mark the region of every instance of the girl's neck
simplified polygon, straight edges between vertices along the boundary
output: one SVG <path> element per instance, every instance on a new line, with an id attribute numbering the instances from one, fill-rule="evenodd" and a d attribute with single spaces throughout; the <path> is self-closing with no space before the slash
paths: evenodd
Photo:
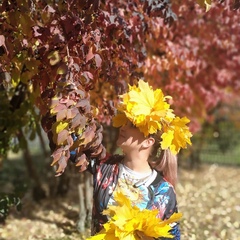
<path id="1" fill-rule="evenodd" d="M 122 163 L 126 166 L 132 170 L 136 172 L 143 173 L 149 172 L 152 171 L 151 167 L 150 167 L 148 162 L 147 159 L 136 158 L 132 159 L 133 158 L 128 158 L 126 155 L 123 159 Z"/>

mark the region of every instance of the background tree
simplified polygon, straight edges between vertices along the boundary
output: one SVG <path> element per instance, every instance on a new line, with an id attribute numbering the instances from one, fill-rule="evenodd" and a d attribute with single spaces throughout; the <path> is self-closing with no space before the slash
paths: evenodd
<path id="1" fill-rule="evenodd" d="M 239 73 L 240 69 L 239 52 L 240 44 L 238 40 L 240 37 L 240 25 L 238 21 L 238 15 L 231 10 L 229 3 L 225 2 L 216 2 L 207 13 L 195 3 L 187 1 L 179 3 L 174 0 L 173 9 L 178 17 L 170 29 L 164 26 L 162 22 L 154 22 L 155 26 L 154 31 L 148 45 L 148 57 L 145 72 L 146 76 L 157 86 L 161 86 L 169 94 L 173 96 L 174 105 L 178 114 L 187 114 L 191 119 L 194 132 L 201 127 L 202 122 L 206 120 L 211 122 L 213 115 L 209 113 L 221 102 L 226 102 L 232 96 L 236 97 L 239 92 Z"/>
<path id="2" fill-rule="evenodd" d="M 211 11 L 206 12 L 193 2 L 173 2 L 172 10 L 168 1 L 145 1 L 135 0 L 130 2 L 122 1 L 99 1 L 95 0 L 83 1 L 34 2 L 26 1 L 3 1 L 1 7 L 1 32 L 0 36 L 1 58 L 1 92 L 6 102 L 1 110 L 2 132 L 1 150 L 4 155 L 11 147 L 11 139 L 18 139 L 19 144 L 24 141 L 24 134 L 19 138 L 19 129 L 37 126 L 39 116 L 35 111 L 36 105 L 40 111 L 41 123 L 49 138 L 53 159 L 52 165 L 57 165 L 57 174 L 62 174 L 66 168 L 71 150 L 76 149 L 80 153 L 76 163 L 82 172 L 86 167 L 88 156 L 105 156 L 105 149 L 102 143 L 102 130 L 101 123 L 109 123 L 114 111 L 113 104 L 117 99 L 117 95 L 125 91 L 128 83 L 132 83 L 142 77 L 163 89 L 165 93 L 172 95 L 176 111 L 191 117 L 193 131 L 197 131 L 205 120 L 211 120 L 209 113 L 230 93 L 238 91 L 239 47 L 239 27 L 237 15 L 233 13 L 228 2 L 213 4 Z M 10 124 L 6 117 L 18 115 L 10 120 L 15 124 Z"/>
<path id="3" fill-rule="evenodd" d="M 201 147 L 204 140 L 201 136 L 205 136 L 207 131 L 206 126 L 213 128 L 216 123 L 217 112 L 222 105 L 229 105 L 230 98 L 234 103 L 239 96 L 239 84 L 240 58 L 239 51 L 240 25 L 238 19 L 239 9 L 234 8 L 231 2 L 226 1 L 212 3 L 211 9 L 207 12 L 196 3 L 189 1 L 181 2 L 173 1 L 172 8 L 178 18 L 170 28 L 165 26 L 162 20 L 156 21 L 155 20 L 151 37 L 148 42 L 147 47 L 148 58 L 144 67 L 145 76 L 153 85 L 162 87 L 166 94 L 173 96 L 173 103 L 176 112 L 180 115 L 186 115 L 190 117 L 191 121 L 190 126 L 192 130 L 198 138 L 193 137 L 193 144 L 191 150 L 191 155 L 192 166 L 200 160 Z"/>
<path id="4" fill-rule="evenodd" d="M 1 159 L 10 150 L 24 149 L 26 164 L 38 190 L 41 190 L 41 180 L 34 168 L 28 151 L 27 138 L 33 139 L 36 133 L 40 134 L 40 122 L 48 137 L 53 159 L 52 165 L 57 166 L 57 175 L 61 175 L 67 166 L 71 151 L 76 148 L 79 154 L 76 164 L 82 172 L 86 167 L 88 156 L 105 157 L 105 148 L 102 143 L 103 125 L 109 125 L 117 96 L 125 91 L 128 83 L 133 83 L 142 77 L 155 86 L 163 89 L 164 93 L 172 95 L 176 114 L 190 116 L 192 132 L 196 132 L 208 122 L 214 122 L 214 117 L 219 104 L 239 93 L 239 45 L 238 0 L 233 5 L 229 2 L 214 2 L 208 12 L 191 1 L 172 1 L 172 5 L 166 0 L 143 1 L 139 0 L 127 1 L 108 0 L 104 1 L 91 0 L 85 1 L 38 1 L 18 0 L 12 1 L 2 0 L 0 7 L 1 12 L 0 19 L 0 146 Z M 12 201 L 6 202 L 5 194 L 2 198 L 4 218 L 10 205 L 19 205 L 19 196 L 13 195 Z M 208 7 L 208 1 L 201 1 Z M 199 153 L 193 148 L 193 153 Z"/>
<path id="5" fill-rule="evenodd" d="M 62 1 L 55 3 L 34 3 L 30 1 L 17 1 L 13 3 L 3 0 L 1 24 L 2 29 L 1 40 L 1 47 L 2 51 L 1 62 L 3 90 L 7 90 L 3 84 L 9 83 L 8 98 L 10 102 L 17 95 L 22 99 L 18 101 L 19 107 L 28 101 L 29 107 L 37 106 L 40 110 L 42 126 L 47 133 L 50 141 L 50 147 L 53 153 L 53 164 L 58 163 L 57 173 L 62 174 L 67 164 L 71 149 L 78 148 L 78 152 L 82 153 L 77 161 L 77 165 L 81 167 L 81 171 L 85 169 L 86 156 L 104 155 L 105 151 L 101 143 L 102 139 L 102 129 L 96 120 L 98 111 L 104 108 L 105 115 L 112 115 L 112 107 L 105 93 L 102 98 L 102 102 L 92 94 L 94 102 L 90 103 L 90 91 L 94 89 L 95 93 L 104 92 L 108 89 L 112 89 L 112 96 L 124 91 L 127 79 L 136 78 L 138 68 L 143 62 L 146 54 L 144 46 L 147 29 L 147 21 L 140 21 L 145 17 L 148 21 L 152 15 L 160 15 L 170 22 L 175 15 L 171 11 L 167 1 L 155 1 L 151 3 L 133 2 L 129 3 L 114 1 L 106 1 L 100 4 L 96 1 L 82 1 L 68 2 Z M 4 139 L 9 139 L 13 136 L 4 128 Z M 25 86 L 20 94 L 16 93 L 17 86 Z M 24 126 L 19 120 L 15 126 Z M 2 149 L 6 150 L 11 146 L 7 144 Z M 99 110 L 95 108 L 94 104 L 98 104 Z M 73 134 L 77 137 L 73 143 Z M 11 79 L 7 78 L 10 73 Z"/>
<path id="6" fill-rule="evenodd" d="M 168 1 L 143 2 L 139 1 L 130 2 L 108 1 L 100 2 L 95 0 L 89 1 L 47 1 L 43 2 L 21 1 L 2 1 L 0 22 L 1 26 L 0 41 L 1 98 L 5 100 L 1 103 L 1 155 L 4 156 L 11 149 L 16 151 L 20 148 L 24 149 L 26 160 L 30 158 L 26 138 L 32 130 L 31 137 L 36 133 L 40 117 L 42 126 L 48 136 L 53 158 L 52 165 L 57 165 L 57 174 L 61 175 L 66 168 L 70 155 L 70 151 L 77 148 L 79 156 L 75 163 L 83 172 L 87 163 L 87 157 L 92 156 L 104 157 L 105 149 L 102 144 L 102 128 L 100 124 L 104 122 L 108 123 L 113 111 L 113 101 L 117 95 L 125 90 L 128 81 L 132 81 L 142 75 L 138 72 L 139 66 L 143 65 L 146 55 L 145 42 L 148 29 L 148 21 L 154 21 L 151 17 L 160 16 L 170 23 L 175 17 L 170 8 Z M 38 192 L 42 192 L 40 180 L 30 161 L 26 161 L 30 176 L 34 179 Z"/>

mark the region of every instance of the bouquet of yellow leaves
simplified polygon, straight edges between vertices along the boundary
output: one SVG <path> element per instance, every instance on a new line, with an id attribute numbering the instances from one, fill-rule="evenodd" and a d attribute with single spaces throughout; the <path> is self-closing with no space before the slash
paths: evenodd
<path id="1" fill-rule="evenodd" d="M 96 235 L 87 239 L 90 240 L 139 240 L 143 239 L 148 240 L 153 240 L 154 238 L 163 237 L 174 238 L 168 231 L 172 229 L 169 224 L 177 221 L 181 218 L 182 214 L 180 213 L 174 213 L 170 218 L 166 220 L 162 220 L 157 218 L 158 210 L 139 209 L 137 206 L 132 206 L 130 200 L 120 192 L 117 192 L 114 197 L 118 206 L 111 206 L 106 210 L 102 213 L 110 216 L 110 220 L 102 226 L 105 227 Z"/>

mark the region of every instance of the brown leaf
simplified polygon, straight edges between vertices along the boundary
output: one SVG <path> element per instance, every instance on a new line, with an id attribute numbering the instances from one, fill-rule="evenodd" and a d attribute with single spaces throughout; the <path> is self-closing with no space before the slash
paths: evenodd
<path id="1" fill-rule="evenodd" d="M 5 39 L 4 35 L 0 35 L 0 47 L 3 46 L 6 51 L 7 55 L 8 53 L 8 52 L 7 48 L 5 44 Z"/>
<path id="2" fill-rule="evenodd" d="M 84 71 L 82 75 L 86 78 L 84 79 L 87 79 L 87 83 L 90 79 L 93 79 L 93 74 L 92 73 L 88 71 Z"/>
<path id="3" fill-rule="evenodd" d="M 67 108 L 72 106 L 76 104 L 76 101 L 69 99 L 68 100 L 66 103 Z M 72 94 L 69 94 L 69 98 L 70 96 Z"/>
<path id="4" fill-rule="evenodd" d="M 67 158 L 65 156 L 61 156 L 61 157 L 58 162 L 58 170 L 57 168 L 56 172 L 62 174 L 64 171 L 67 165 Z"/>
<path id="5" fill-rule="evenodd" d="M 65 104 L 58 104 L 54 106 L 51 110 L 51 111 L 53 114 L 63 110 L 66 110 L 67 108 Z"/>
<path id="6" fill-rule="evenodd" d="M 66 118 L 67 116 L 67 109 L 64 109 L 58 112 L 57 113 L 56 118 L 57 122 L 58 122 Z"/>
<path id="7" fill-rule="evenodd" d="M 74 118 L 78 113 L 79 115 L 79 110 L 75 107 L 74 108 L 68 109 L 67 112 L 67 119 L 71 119 Z"/>
<path id="8" fill-rule="evenodd" d="M 74 118 L 72 120 L 71 124 L 71 128 L 73 128 L 73 129 L 77 127 L 83 128 L 85 126 L 86 122 L 86 117 L 81 114 L 78 112 Z"/>
<path id="9" fill-rule="evenodd" d="M 81 137 L 81 139 L 83 139 L 82 145 L 85 145 L 89 143 L 94 139 L 95 135 L 95 133 L 96 127 L 94 127 L 95 125 L 90 127 L 88 126 L 85 131 Z"/>
<path id="10" fill-rule="evenodd" d="M 85 111 L 89 111 L 90 109 L 90 103 L 88 99 L 81 99 L 76 105 L 77 108 L 81 108 L 85 110 Z"/>
<path id="11" fill-rule="evenodd" d="M 90 48 L 87 55 L 86 56 L 86 62 L 87 62 L 93 58 L 95 54 L 93 53 L 93 49 L 91 46 Z"/>
<path id="12" fill-rule="evenodd" d="M 87 162 L 87 158 L 85 154 L 82 154 L 81 156 L 77 158 L 76 163 L 77 161 L 76 166 L 81 166 L 86 160 Z"/>
<path id="13" fill-rule="evenodd" d="M 103 145 L 100 145 L 100 146 L 96 148 L 94 152 L 91 152 L 91 156 L 94 157 L 98 156 L 103 150 L 104 146 L 103 148 Z"/>
<path id="14" fill-rule="evenodd" d="M 60 145 L 66 141 L 69 135 L 69 132 L 65 129 L 61 131 L 57 136 L 57 144 Z"/>
<path id="15" fill-rule="evenodd" d="M 88 165 L 89 165 L 89 163 L 85 154 L 82 154 L 81 156 L 77 158 L 77 163 L 76 165 L 77 167 L 80 166 L 79 172 L 82 172 L 86 170 Z"/>
<path id="16" fill-rule="evenodd" d="M 52 156 L 53 158 L 53 162 L 52 160 L 51 166 L 53 166 L 58 160 L 59 162 L 59 160 L 62 155 L 62 149 L 61 148 L 57 149 L 57 150 L 53 152 Z"/>
<path id="17" fill-rule="evenodd" d="M 72 146 L 74 142 L 72 137 L 70 134 L 67 139 L 67 144 L 69 150 Z M 68 150 L 67 152 L 69 152 Z"/>
<path id="18" fill-rule="evenodd" d="M 102 59 L 99 54 L 95 54 L 95 59 L 96 65 L 98 68 L 101 67 L 102 63 Z"/>

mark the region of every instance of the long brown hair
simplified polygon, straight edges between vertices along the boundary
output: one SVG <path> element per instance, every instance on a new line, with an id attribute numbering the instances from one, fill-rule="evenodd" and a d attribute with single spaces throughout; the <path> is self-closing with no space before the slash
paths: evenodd
<path id="1" fill-rule="evenodd" d="M 162 173 L 164 178 L 175 187 L 177 182 L 177 170 L 178 166 L 177 161 L 177 156 L 173 154 L 170 150 L 171 149 L 161 150 L 160 143 L 160 141 L 158 135 L 153 135 L 155 136 L 152 136 L 155 140 L 152 151 L 149 161 L 149 163 L 151 167 Z"/>

